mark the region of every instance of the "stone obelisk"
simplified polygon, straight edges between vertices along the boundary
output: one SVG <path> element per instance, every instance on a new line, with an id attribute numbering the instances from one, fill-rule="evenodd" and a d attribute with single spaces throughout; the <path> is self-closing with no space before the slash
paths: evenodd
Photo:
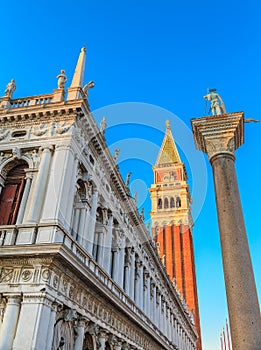
<path id="1" fill-rule="evenodd" d="M 236 350 L 261 350 L 261 321 L 260 312 L 256 288 L 246 232 L 234 164 L 235 156 L 235 151 L 244 141 L 244 112 L 239 112 L 226 114 L 226 113 L 191 120 L 196 145 L 198 149 L 204 152 L 208 155 L 213 171 L 218 217 L 226 291 L 233 349 Z"/>

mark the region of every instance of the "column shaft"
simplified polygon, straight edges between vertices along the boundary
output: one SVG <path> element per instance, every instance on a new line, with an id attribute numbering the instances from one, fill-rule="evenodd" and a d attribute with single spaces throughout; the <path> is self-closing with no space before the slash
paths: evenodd
<path id="1" fill-rule="evenodd" d="M 134 300 L 134 292 L 135 286 L 134 288 L 135 280 L 135 254 L 133 250 L 131 253 L 131 257 L 130 274 L 130 281 L 129 286 L 130 284 L 129 291 L 129 295 L 132 300 Z"/>
<path id="2" fill-rule="evenodd" d="M 50 165 L 51 157 L 51 149 L 47 147 L 43 149 L 40 163 L 39 168 L 35 182 L 33 187 L 33 191 L 30 200 L 30 207 L 28 211 L 27 222 L 32 223 L 36 223 L 39 219 L 41 208 L 42 208 L 45 194 L 46 187 L 48 179 L 48 173 Z"/>
<path id="3" fill-rule="evenodd" d="M 20 296 L 8 296 L 8 300 L 6 306 L 4 317 L 1 329 L 0 340 L 0 350 L 4 350 L 11 349 L 12 347 L 15 334 L 17 326 L 20 308 L 21 301 Z"/>
<path id="4" fill-rule="evenodd" d="M 112 238 L 113 222 L 113 218 L 114 217 L 110 216 L 107 228 L 106 236 L 105 237 L 104 256 L 103 266 L 109 275 L 110 274 L 111 268 L 111 254 Z"/>
<path id="5" fill-rule="evenodd" d="M 26 182 L 22 198 L 18 214 L 16 222 L 16 224 L 20 224 L 22 223 L 25 211 L 25 209 L 29 194 L 31 186 L 31 180 L 32 180 L 31 176 L 27 176 L 26 178 Z"/>
<path id="6" fill-rule="evenodd" d="M 85 322 L 84 320 L 80 320 L 77 327 L 77 335 L 75 339 L 74 348 L 74 350 L 82 350 L 84 338 L 84 330 Z"/>
<path id="7" fill-rule="evenodd" d="M 92 198 L 92 202 L 89 219 L 89 225 L 87 237 L 87 250 L 89 254 L 92 254 L 94 240 L 94 236 L 96 220 L 96 216 L 98 197 L 98 193 L 96 190 L 93 194 Z"/>
<path id="8" fill-rule="evenodd" d="M 237 350 L 256 350 L 261 349 L 261 320 L 256 288 L 244 222 L 242 210 L 234 165 L 234 155 L 224 153 L 212 157 L 211 161 L 214 177 L 218 217 L 225 279 L 232 339 L 233 348 Z"/>

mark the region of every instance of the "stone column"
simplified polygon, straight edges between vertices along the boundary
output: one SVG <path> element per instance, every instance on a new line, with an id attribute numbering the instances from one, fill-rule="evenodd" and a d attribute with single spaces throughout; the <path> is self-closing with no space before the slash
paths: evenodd
<path id="1" fill-rule="evenodd" d="M 159 293 L 158 300 L 158 326 L 161 331 L 163 331 L 162 313 L 162 297 Z"/>
<path id="2" fill-rule="evenodd" d="M 114 350 L 121 350 L 122 348 L 122 347 L 121 343 L 116 343 L 114 347 Z"/>
<path id="3" fill-rule="evenodd" d="M 7 304 L 6 304 L 4 316 L 0 335 L 0 350 L 3 350 L 12 349 L 12 346 L 17 326 L 20 308 L 21 302 L 21 296 L 19 295 L 7 295 Z"/>
<path id="4" fill-rule="evenodd" d="M 156 300 L 156 289 L 155 282 L 153 281 L 151 281 L 151 288 L 150 286 L 151 294 L 151 305 L 150 314 L 150 318 L 156 325 L 156 309 L 157 305 Z"/>
<path id="5" fill-rule="evenodd" d="M 118 278 L 119 272 L 118 274 L 119 268 L 119 248 L 116 246 L 112 248 L 113 256 L 112 274 L 112 278 L 117 284 L 118 282 Z"/>
<path id="6" fill-rule="evenodd" d="M 141 278 L 140 269 L 141 265 L 141 261 L 139 260 L 138 256 L 136 256 L 135 261 L 135 274 L 134 291 L 134 295 L 135 301 L 138 307 L 139 305 L 140 307 L 140 299 L 141 297 L 140 293 L 141 289 L 140 287 L 141 283 L 140 282 Z"/>
<path id="7" fill-rule="evenodd" d="M 6 306 L 6 299 L 1 297 L 0 295 L 0 335 L 1 333 L 1 329 L 2 327 L 4 314 Z"/>
<path id="8" fill-rule="evenodd" d="M 32 174 L 28 172 L 27 172 L 25 177 L 26 181 L 24 190 L 20 206 L 16 222 L 16 224 L 20 224 L 22 223 L 25 211 L 25 209 L 29 194 L 31 186 L 32 176 Z"/>
<path id="9" fill-rule="evenodd" d="M 111 268 L 111 253 L 112 239 L 113 221 L 113 217 L 111 214 L 109 217 L 105 239 L 104 254 L 103 266 L 107 273 L 110 274 Z"/>
<path id="10" fill-rule="evenodd" d="M 125 246 L 126 238 L 122 233 L 121 238 L 120 244 L 119 261 L 119 279 L 118 279 L 120 287 L 123 288 L 124 277 L 124 273 L 125 255 Z"/>
<path id="11" fill-rule="evenodd" d="M 150 304 L 150 281 L 148 269 L 144 268 L 143 281 L 143 310 L 149 318 Z"/>
<path id="12" fill-rule="evenodd" d="M 74 345 L 74 350 L 82 350 L 84 339 L 85 328 L 86 322 L 86 318 L 80 318 L 78 321 L 77 327 L 76 330 L 77 336 L 76 334 Z"/>
<path id="13" fill-rule="evenodd" d="M 95 229 L 96 219 L 96 215 L 98 199 L 98 191 L 94 191 L 92 198 L 92 202 L 91 207 L 89 219 L 89 225 L 87 237 L 87 245 L 86 245 L 88 253 L 91 255 L 92 255 L 93 246 Z"/>
<path id="14" fill-rule="evenodd" d="M 98 335 L 98 350 L 105 350 L 105 346 L 107 338 L 107 333 L 105 331 L 101 330 Z"/>
<path id="15" fill-rule="evenodd" d="M 46 341 L 46 348 L 47 350 L 51 349 L 53 338 L 54 328 L 56 316 L 57 309 L 58 307 L 58 305 L 55 301 L 51 306 L 51 313 L 50 313 L 48 329 Z"/>
<path id="16" fill-rule="evenodd" d="M 79 208 L 75 208 L 74 211 L 72 227 L 72 235 L 74 239 L 76 239 L 78 230 L 80 217 L 81 209 Z"/>
<path id="17" fill-rule="evenodd" d="M 103 266 L 104 254 L 104 244 L 106 231 L 106 227 L 105 225 L 101 225 L 98 230 L 98 227 L 97 229 L 98 239 L 98 243 L 97 250 L 98 248 L 97 259 L 97 263 L 101 266 Z"/>
<path id="18" fill-rule="evenodd" d="M 139 283 L 140 287 L 140 291 L 139 304 L 141 310 L 144 311 L 144 295 L 145 291 L 144 284 L 144 267 L 141 261 L 140 263 L 140 281 Z"/>
<path id="19" fill-rule="evenodd" d="M 134 288 L 135 280 L 135 252 L 133 247 L 131 250 L 131 255 L 130 260 L 131 258 L 130 271 L 130 280 L 129 295 L 132 300 L 134 300 L 134 292 L 135 286 Z"/>
<path id="20" fill-rule="evenodd" d="M 131 257 L 131 252 L 132 248 L 130 247 L 126 247 L 125 250 L 124 271 L 124 289 L 127 294 L 130 295 L 130 275 Z"/>
<path id="21" fill-rule="evenodd" d="M 48 174 L 49 169 L 51 160 L 51 151 L 53 150 L 53 146 L 44 146 L 42 149 L 41 159 L 37 176 L 36 176 L 34 185 L 32 189 L 33 191 L 30 197 L 30 206 L 28 209 L 27 215 L 26 222 L 30 223 L 34 223 L 38 222 L 41 210 L 43 205 L 46 188 L 47 182 L 49 177 Z"/>
<path id="22" fill-rule="evenodd" d="M 83 245 L 83 241 L 85 225 L 87 213 L 87 210 L 86 205 L 83 205 L 81 209 L 78 229 L 77 237 L 77 241 L 78 241 L 80 245 Z"/>
<path id="23" fill-rule="evenodd" d="M 219 116 L 194 119 L 191 121 L 197 148 L 207 153 L 212 166 L 214 178 L 219 227 L 227 298 L 231 332 L 232 344 L 234 349 L 239 350 L 254 350 L 261 349 L 261 320 L 257 294 L 245 227 L 234 165 L 235 156 L 234 151 L 244 142 L 244 116 L 242 112 L 238 112 Z"/>

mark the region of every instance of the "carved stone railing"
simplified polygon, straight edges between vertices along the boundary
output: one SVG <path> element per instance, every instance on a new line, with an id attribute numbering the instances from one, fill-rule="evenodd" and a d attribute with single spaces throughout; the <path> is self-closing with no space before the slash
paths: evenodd
<path id="1" fill-rule="evenodd" d="M 10 100 L 10 108 L 18 108 L 32 106 L 39 105 L 43 105 L 51 103 L 53 98 L 53 94 L 44 94 L 46 95 L 34 96 L 29 97 L 14 99 Z"/>

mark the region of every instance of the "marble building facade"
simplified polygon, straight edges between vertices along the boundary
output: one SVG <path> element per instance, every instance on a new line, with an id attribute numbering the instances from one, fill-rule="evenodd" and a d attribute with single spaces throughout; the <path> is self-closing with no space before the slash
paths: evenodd
<path id="1" fill-rule="evenodd" d="M 63 71 L 58 78 L 58 88 L 51 94 L 13 99 L 10 88 L 0 100 L 0 350 L 23 350 L 28 349 L 45 350 L 113 349 L 117 350 L 152 349 L 196 349 L 197 334 L 192 315 L 175 287 L 170 280 L 158 255 L 154 244 L 126 184 L 120 175 L 117 160 L 109 152 L 104 135 L 106 126 L 104 119 L 98 129 L 90 110 L 88 102 L 88 86 L 83 84 L 86 53 L 82 48 L 70 88 L 65 91 L 66 78 Z"/>

